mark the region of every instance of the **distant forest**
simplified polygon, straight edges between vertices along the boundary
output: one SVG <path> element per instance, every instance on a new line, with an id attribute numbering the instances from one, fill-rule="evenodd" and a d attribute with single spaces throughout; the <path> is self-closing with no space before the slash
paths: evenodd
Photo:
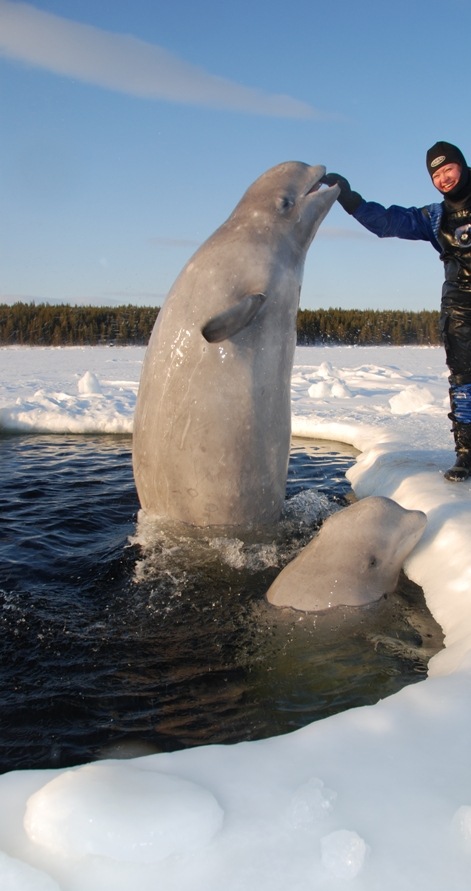
<path id="1" fill-rule="evenodd" d="M 113 308 L 105 307 L 17 303 L 11 306 L 0 304 L 0 345 L 63 346 L 74 345 L 146 345 L 160 308 L 128 305 Z M 436 345 L 440 343 L 438 323 L 439 311 L 414 312 L 390 310 L 347 310 L 332 308 L 313 310 L 299 310 L 297 318 L 297 341 L 299 345 Z"/>

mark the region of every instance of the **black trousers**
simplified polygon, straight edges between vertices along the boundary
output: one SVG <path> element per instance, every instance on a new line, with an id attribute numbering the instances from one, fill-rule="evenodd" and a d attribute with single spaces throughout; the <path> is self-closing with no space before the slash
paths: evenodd
<path id="1" fill-rule="evenodd" d="M 449 381 L 451 386 L 460 386 L 471 383 L 471 293 L 448 288 L 442 299 L 440 322 L 440 331 L 445 350 L 447 365 L 450 371 Z"/>

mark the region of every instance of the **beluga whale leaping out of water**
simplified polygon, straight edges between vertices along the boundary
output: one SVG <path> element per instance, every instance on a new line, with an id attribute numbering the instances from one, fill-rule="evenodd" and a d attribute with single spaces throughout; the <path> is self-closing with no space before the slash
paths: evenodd
<path id="1" fill-rule="evenodd" d="M 317 230 L 339 193 L 338 186 L 320 188 L 325 167 L 287 161 L 268 170 L 249 187 L 231 215 L 189 260 L 172 287 L 155 324 L 145 356 L 134 417 L 133 454 L 134 475 L 141 507 L 148 513 L 199 526 L 249 526 L 277 522 L 284 502 L 291 433 L 290 385 L 296 338 L 296 319 L 306 254 Z"/>

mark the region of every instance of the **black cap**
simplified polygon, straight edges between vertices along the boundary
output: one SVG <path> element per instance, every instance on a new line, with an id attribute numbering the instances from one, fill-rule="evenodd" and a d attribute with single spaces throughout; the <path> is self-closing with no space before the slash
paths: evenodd
<path id="1" fill-rule="evenodd" d="M 426 163 L 428 171 L 431 177 L 439 169 L 446 164 L 457 163 L 460 165 L 463 171 L 467 168 L 467 163 L 462 153 L 459 148 L 452 144 L 444 141 L 438 141 L 427 152 L 426 159 Z"/>

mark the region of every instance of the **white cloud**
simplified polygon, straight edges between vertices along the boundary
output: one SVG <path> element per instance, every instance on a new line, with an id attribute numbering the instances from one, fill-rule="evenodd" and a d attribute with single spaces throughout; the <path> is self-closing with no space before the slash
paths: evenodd
<path id="1" fill-rule="evenodd" d="M 102 87 L 141 97 L 279 117 L 308 118 L 327 117 L 308 104 L 288 96 L 271 94 L 224 79 L 180 59 L 165 49 L 132 36 L 110 32 L 44 12 L 27 3 L 0 0 L 0 54 L 27 64 Z"/>

